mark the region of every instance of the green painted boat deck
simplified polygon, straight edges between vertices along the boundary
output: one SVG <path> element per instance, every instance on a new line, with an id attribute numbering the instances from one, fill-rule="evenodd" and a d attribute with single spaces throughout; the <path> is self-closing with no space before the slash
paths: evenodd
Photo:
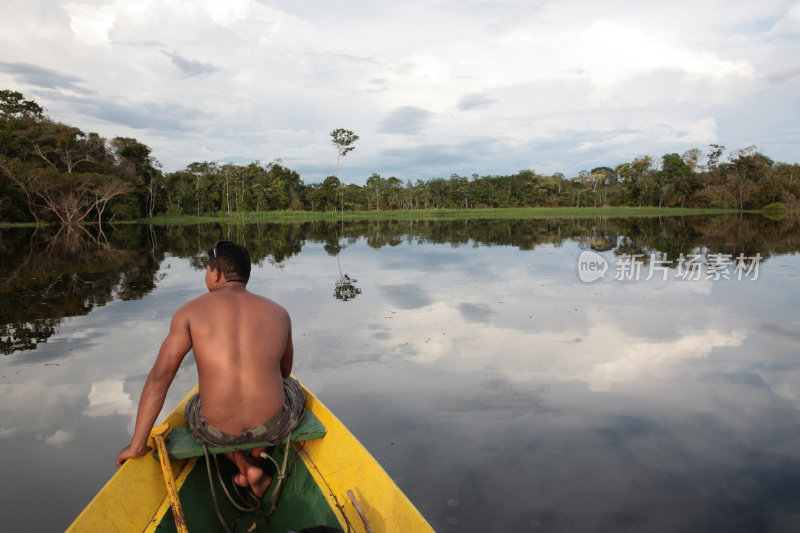
<path id="1" fill-rule="evenodd" d="M 212 459 L 212 477 L 221 514 L 231 532 L 242 532 L 285 533 L 289 531 L 298 531 L 303 528 L 321 525 L 340 527 L 337 517 L 325 497 L 294 448 L 290 447 L 287 469 L 288 475 L 283 485 L 275 513 L 267 518 L 261 513 L 245 513 L 238 510 L 228 501 L 218 480 Z M 188 476 L 179 493 L 188 529 L 191 533 L 220 532 L 224 531 L 216 514 L 210 490 L 205 460 L 200 458 Z M 236 467 L 224 458 L 220 458 L 219 465 L 225 485 L 231 490 L 232 478 L 237 471 Z M 158 532 L 177 532 L 171 508 L 164 516 L 157 528 Z M 283 458 L 284 447 L 280 446 L 273 450 L 272 457 L 280 464 Z M 269 510 L 272 486 L 262 498 L 262 509 Z M 264 466 L 272 464 L 267 461 Z"/>
<path id="2" fill-rule="evenodd" d="M 195 441 L 188 427 L 179 427 L 172 430 L 167 437 L 167 449 L 170 459 L 183 459 L 204 456 L 203 446 Z M 325 427 L 311 411 L 306 410 L 304 417 L 292 433 L 291 438 L 292 442 L 296 442 L 315 439 L 323 437 L 327 431 Z M 260 447 L 272 446 L 272 444 L 265 442 L 226 446 L 208 446 L 208 452 L 213 455 L 225 452 L 244 450 Z"/>
<path id="3" fill-rule="evenodd" d="M 283 533 L 321 525 L 340 527 L 337 516 L 296 450 L 289 446 L 287 465 L 287 476 L 283 483 L 276 510 L 269 518 L 263 512 L 245 513 L 235 508 L 228 499 L 219 481 L 214 459 L 210 457 L 213 485 L 221 515 L 228 529 L 234 533 Z M 168 436 L 167 447 L 171 458 L 200 457 L 187 477 L 179 493 L 188 529 L 191 533 L 225 532 L 215 511 L 214 501 L 209 485 L 208 472 L 202 445 L 196 443 L 186 427 L 174 429 Z M 327 431 L 325 427 L 313 413 L 307 410 L 303 419 L 292 434 L 291 440 L 295 442 L 324 437 Z M 222 457 L 217 460 L 223 482 L 232 493 L 232 479 L 238 470 L 233 463 Z M 171 508 L 166 513 L 157 527 L 158 532 L 177 532 Z M 214 454 L 265 446 L 265 442 L 227 447 L 209 447 L 209 453 Z M 282 444 L 272 448 L 269 453 L 278 464 L 282 464 L 284 453 L 287 448 Z M 269 511 L 274 482 L 261 500 L 261 509 Z M 266 460 L 261 462 L 266 471 L 274 476 L 275 468 L 271 461 Z"/>

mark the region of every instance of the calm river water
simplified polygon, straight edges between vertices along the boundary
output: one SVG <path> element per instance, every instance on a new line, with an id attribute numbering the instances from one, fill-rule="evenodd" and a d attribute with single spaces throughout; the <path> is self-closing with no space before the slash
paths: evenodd
<path id="1" fill-rule="evenodd" d="M 177 306 L 204 292 L 201 253 L 221 238 L 248 245 L 255 261 L 250 289 L 282 303 L 294 317 L 295 375 L 325 402 L 374 455 L 438 531 L 636 531 L 800 531 L 800 285 L 800 230 L 796 221 L 773 221 L 755 216 L 668 219 L 484 220 L 467 221 L 174 227 L 121 226 L 98 237 L 97 227 L 55 236 L 46 230 L 0 229 L 0 458 L 0 523 L 5 531 L 62 531 L 115 470 L 114 455 L 130 439 L 139 393 Z M 196 381 L 193 359 L 187 357 L 166 401 L 171 407 Z"/>

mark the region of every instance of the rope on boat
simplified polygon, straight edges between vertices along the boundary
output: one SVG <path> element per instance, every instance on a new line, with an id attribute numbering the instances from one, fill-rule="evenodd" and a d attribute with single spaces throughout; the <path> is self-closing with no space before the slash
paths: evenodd
<path id="1" fill-rule="evenodd" d="M 240 501 L 236 502 L 223 481 L 216 453 L 213 457 L 218 479 L 221 486 L 230 503 L 237 509 L 247 513 L 260 512 L 268 518 L 276 509 L 282 483 L 287 475 L 287 465 L 292 433 L 290 432 L 286 440 L 282 465 L 278 465 L 277 461 L 264 451 L 259 455 L 263 459 L 268 459 L 275 465 L 277 482 L 271 494 L 271 507 L 269 512 L 264 513 L 261 507 L 261 501 L 251 492 L 247 492 L 244 497 L 239 491 L 235 482 L 231 482 L 235 494 Z M 207 445 L 203 444 L 210 490 L 218 519 L 227 533 L 232 533 L 225 523 L 219 508 L 211 472 L 211 467 Z"/>
<path id="2" fill-rule="evenodd" d="M 227 526 L 221 515 L 218 504 L 215 491 L 213 484 L 213 479 L 211 474 L 211 470 L 209 457 L 207 447 L 204 443 L 203 448 L 205 457 L 210 490 L 211 491 L 212 499 L 217 516 L 226 533 L 231 533 L 230 529 Z"/>
<path id="3" fill-rule="evenodd" d="M 228 499 L 233 506 L 239 510 L 245 512 L 254 512 L 260 508 L 260 501 L 251 493 L 247 493 L 244 498 L 238 491 L 232 477 L 232 486 L 234 489 L 235 493 L 240 500 L 240 502 L 235 501 L 228 490 L 226 484 L 223 482 L 218 463 L 217 455 L 213 455 L 215 465 L 219 481 Z M 250 498 L 251 503 L 247 503 L 247 498 Z"/>
<path id="4" fill-rule="evenodd" d="M 286 443 L 283 456 L 283 463 L 281 467 L 278 467 L 277 461 L 265 452 L 261 452 L 260 457 L 270 459 L 276 467 L 276 473 L 277 483 L 273 490 L 271 497 L 271 509 L 265 516 L 269 516 L 276 510 L 277 502 L 280 492 L 282 484 L 286 476 L 288 458 L 290 445 L 291 443 L 292 432 L 290 432 L 286 439 Z"/>

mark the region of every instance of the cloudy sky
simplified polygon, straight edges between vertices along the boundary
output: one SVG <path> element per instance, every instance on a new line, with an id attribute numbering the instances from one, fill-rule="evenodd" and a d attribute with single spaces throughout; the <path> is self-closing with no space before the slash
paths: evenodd
<path id="1" fill-rule="evenodd" d="M 798 162 L 800 141 L 800 2 L 777 0 L 748 1 L 678 0 L 657 3 L 630 1 L 373 1 L 308 2 L 237 0 L 111 0 L 107 1 L 5 0 L 0 7 L 0 87 L 17 90 L 44 106 L 52 118 L 108 137 L 131 136 L 147 144 L 167 171 L 179 170 L 194 161 L 268 162 L 279 158 L 310 184 L 334 173 L 337 155 L 328 135 L 335 128 L 351 129 L 360 136 L 355 149 L 341 162 L 340 177 L 345 182 L 363 183 L 372 172 L 412 180 L 461 174 L 505 174 L 527 169 L 570 176 L 599 165 L 615 165 L 643 155 L 659 156 L 718 143 L 732 150 L 755 144 L 776 161 Z"/>

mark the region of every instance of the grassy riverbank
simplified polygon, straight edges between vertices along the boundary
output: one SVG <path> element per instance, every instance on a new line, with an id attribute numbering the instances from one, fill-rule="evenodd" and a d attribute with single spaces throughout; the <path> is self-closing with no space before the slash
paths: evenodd
<path id="1" fill-rule="evenodd" d="M 568 208 L 563 207 L 539 207 L 533 208 L 446 209 L 398 210 L 327 212 L 313 211 L 274 211 L 195 216 L 191 215 L 160 215 L 156 217 L 122 221 L 116 219 L 113 224 L 181 225 L 224 222 L 229 223 L 287 223 L 320 221 L 363 220 L 446 220 L 479 219 L 593 218 L 664 217 L 728 214 L 738 213 L 742 211 L 727 209 L 629 207 Z M 43 223 L 0 223 L 0 228 L 21 227 L 43 227 L 47 225 Z M 86 221 L 84 225 L 93 225 L 93 221 Z M 111 225 L 110 221 L 103 224 Z"/>
<path id="2" fill-rule="evenodd" d="M 171 216 L 159 216 L 148 219 L 142 219 L 135 222 L 159 225 L 188 224 L 220 222 L 252 223 L 259 222 L 284 223 L 320 221 L 355 220 L 442 220 L 465 219 L 496 219 L 500 218 L 523 219 L 540 218 L 659 217 L 738 213 L 738 210 L 712 209 L 634 207 L 605 207 L 603 208 L 513 208 L 491 209 L 445 209 L 321 212 L 299 211 L 280 211 L 240 213 L 225 215 L 191 216 L 187 215 Z"/>

